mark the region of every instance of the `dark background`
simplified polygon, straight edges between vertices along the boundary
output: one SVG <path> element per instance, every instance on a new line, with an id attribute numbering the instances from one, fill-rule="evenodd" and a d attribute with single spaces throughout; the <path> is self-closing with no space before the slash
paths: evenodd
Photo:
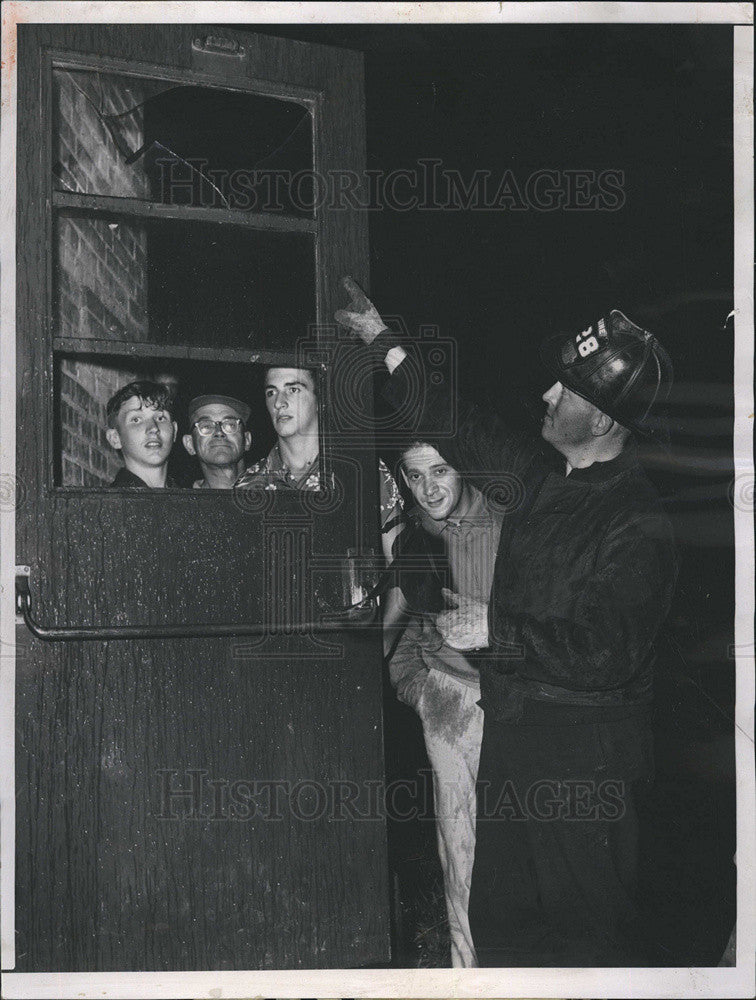
<path id="1" fill-rule="evenodd" d="M 248 30 L 360 50 L 365 53 L 368 169 L 417 169 L 420 158 L 436 158 L 469 181 L 477 168 L 500 176 L 509 167 L 522 187 L 535 169 L 624 170 L 625 203 L 616 211 L 373 211 L 370 215 L 371 295 L 384 315 L 401 316 L 411 333 L 428 323 L 458 343 L 459 377 L 465 390 L 516 416 L 524 386 L 532 404 L 546 387 L 535 358 L 537 341 L 554 330 L 579 331 L 611 307 L 658 334 L 675 361 L 676 385 L 669 408 L 672 449 L 649 457 L 649 468 L 668 504 L 677 532 L 683 564 L 675 606 L 659 645 L 657 696 L 657 783 L 645 811 L 643 896 L 661 965 L 716 965 L 734 923 L 734 663 L 730 655 L 734 601 L 731 482 L 733 328 L 725 319 L 732 308 L 732 28 L 704 26 L 256 26 Z M 418 947 L 416 895 L 423 892 L 430 833 L 404 827 L 394 831 L 394 863 L 410 928 L 403 928 L 408 948 Z M 390 773 L 407 774 L 422 766 L 422 739 L 413 716 L 387 699 L 387 752 Z"/>

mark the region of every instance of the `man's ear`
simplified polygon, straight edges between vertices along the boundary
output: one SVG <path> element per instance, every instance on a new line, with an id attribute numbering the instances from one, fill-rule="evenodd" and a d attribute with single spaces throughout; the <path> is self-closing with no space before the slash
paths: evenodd
<path id="1" fill-rule="evenodd" d="M 615 422 L 612 418 L 602 411 L 597 409 L 592 424 L 592 434 L 597 437 L 602 437 L 609 433 Z"/>
<path id="2" fill-rule="evenodd" d="M 192 456 L 196 456 L 196 451 L 194 446 L 193 439 L 191 434 L 184 434 L 182 440 L 183 444 L 187 452 Z"/>
<path id="3" fill-rule="evenodd" d="M 114 428 L 106 428 L 106 438 L 109 444 L 116 450 L 120 450 L 122 446 L 118 431 Z"/>
<path id="4" fill-rule="evenodd" d="M 246 452 L 250 450 L 252 438 L 251 432 L 245 430 L 244 437 L 244 451 Z"/>

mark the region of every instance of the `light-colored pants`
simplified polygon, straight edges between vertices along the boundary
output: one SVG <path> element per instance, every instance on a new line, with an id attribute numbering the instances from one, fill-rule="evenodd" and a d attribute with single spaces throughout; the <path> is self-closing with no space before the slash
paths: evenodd
<path id="1" fill-rule="evenodd" d="M 451 675 L 436 669 L 430 669 L 416 707 L 422 721 L 427 752 L 433 773 L 438 849 L 444 877 L 445 896 L 450 931 L 452 966 L 457 967 L 474 967 L 478 965 L 468 920 L 468 906 L 475 847 L 476 801 L 476 783 L 483 726 L 483 712 L 477 704 L 480 697 L 479 687 L 466 685 Z"/>

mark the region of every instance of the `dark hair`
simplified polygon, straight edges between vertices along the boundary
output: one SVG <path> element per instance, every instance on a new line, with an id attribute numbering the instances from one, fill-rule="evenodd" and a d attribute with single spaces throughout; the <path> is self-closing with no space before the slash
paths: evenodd
<path id="1" fill-rule="evenodd" d="M 416 448 L 429 447 L 437 451 L 446 464 L 451 465 L 440 450 L 437 443 L 430 440 L 423 440 L 417 438 L 401 444 L 399 452 L 399 462 L 400 466 L 404 466 L 405 457 L 406 453 L 411 450 Z"/>
<path id="2" fill-rule="evenodd" d="M 310 376 L 313 387 L 314 394 L 317 398 L 318 392 L 318 380 L 316 371 L 309 368 L 295 365 L 279 364 L 270 364 L 265 366 L 263 375 L 266 379 L 270 370 L 277 369 L 291 369 L 305 372 Z"/>
<path id="3" fill-rule="evenodd" d="M 121 408 L 131 397 L 138 397 L 142 404 L 160 410 L 166 410 L 172 417 L 174 404 L 170 388 L 164 384 L 147 380 L 137 380 L 129 383 L 117 391 L 109 400 L 106 407 L 106 413 L 108 427 L 113 428 Z"/>

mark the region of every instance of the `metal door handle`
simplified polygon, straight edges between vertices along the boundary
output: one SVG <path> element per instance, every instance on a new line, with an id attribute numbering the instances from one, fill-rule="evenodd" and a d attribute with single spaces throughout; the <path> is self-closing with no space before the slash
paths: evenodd
<path id="1" fill-rule="evenodd" d="M 325 615 L 317 622 L 289 623 L 275 627 L 261 624 L 208 624 L 188 623 L 169 625 L 133 626 L 98 626 L 88 625 L 66 626 L 45 626 L 38 623 L 32 615 L 32 599 L 28 576 L 16 574 L 16 612 L 34 636 L 44 641 L 68 641 L 227 637 L 327 633 L 377 624 L 379 611 L 373 600 L 385 586 L 386 580 L 382 578 L 376 587 L 358 604 L 330 615 Z"/>

